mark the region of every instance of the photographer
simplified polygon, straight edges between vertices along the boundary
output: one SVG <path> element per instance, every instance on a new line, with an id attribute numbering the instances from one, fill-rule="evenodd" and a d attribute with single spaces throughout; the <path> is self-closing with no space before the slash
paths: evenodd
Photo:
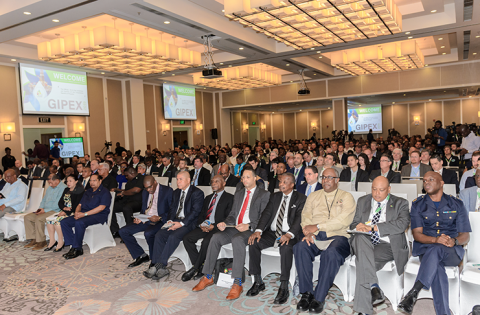
<path id="1" fill-rule="evenodd" d="M 456 142 L 460 143 L 462 142 L 462 138 L 460 130 L 461 124 L 456 124 L 456 126 L 454 121 L 453 123 L 452 123 L 455 128 L 455 130 L 450 132 L 450 133 L 448 136 L 446 144 L 450 144 L 450 145 Z M 451 127 L 450 125 L 450 129 L 452 129 Z"/>
<path id="2" fill-rule="evenodd" d="M 474 132 L 471 131 L 468 125 L 461 125 L 459 130 L 463 138 L 462 143 L 460 147 L 462 149 L 459 153 L 460 156 L 464 155 L 463 159 L 465 163 L 465 166 L 468 170 L 472 165 L 471 160 L 473 152 L 476 151 L 480 148 L 480 137 L 476 136 Z"/>
<path id="3" fill-rule="evenodd" d="M 443 156 L 443 149 L 445 145 L 445 141 L 447 140 L 448 135 L 445 129 L 442 128 L 442 122 L 438 120 L 435 122 L 435 126 L 432 132 L 433 137 L 436 141 L 437 145 L 437 151 L 441 153 Z"/>

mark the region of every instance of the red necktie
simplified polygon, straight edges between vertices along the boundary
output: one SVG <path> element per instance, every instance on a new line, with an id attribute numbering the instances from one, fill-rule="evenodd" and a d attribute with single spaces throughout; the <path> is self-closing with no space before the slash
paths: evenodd
<path id="1" fill-rule="evenodd" d="M 220 174 L 221 169 L 222 165 L 223 164 L 220 164 L 218 169 L 217 174 Z"/>
<path id="2" fill-rule="evenodd" d="M 247 195 L 244 201 L 241 211 L 239 215 L 238 222 L 238 224 L 242 224 L 244 215 L 246 211 L 248 204 L 249 200 L 249 196 L 251 192 L 252 191 L 247 191 Z"/>
<path id="3" fill-rule="evenodd" d="M 215 193 L 210 204 L 209 208 L 207 212 L 206 219 L 207 220 L 209 219 L 214 207 L 216 201 L 217 195 L 217 193 Z"/>

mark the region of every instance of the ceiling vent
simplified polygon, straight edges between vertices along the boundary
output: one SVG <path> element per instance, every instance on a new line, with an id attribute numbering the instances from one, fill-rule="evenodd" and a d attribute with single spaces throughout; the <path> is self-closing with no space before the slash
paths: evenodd
<path id="1" fill-rule="evenodd" d="M 463 54 L 463 60 L 468 60 L 469 56 L 470 40 L 471 31 L 464 31 L 464 37 Z"/>
<path id="2" fill-rule="evenodd" d="M 470 21 L 472 20 L 473 10 L 473 0 L 464 0 L 464 9 L 463 16 L 464 14 L 463 20 L 466 21 Z"/>

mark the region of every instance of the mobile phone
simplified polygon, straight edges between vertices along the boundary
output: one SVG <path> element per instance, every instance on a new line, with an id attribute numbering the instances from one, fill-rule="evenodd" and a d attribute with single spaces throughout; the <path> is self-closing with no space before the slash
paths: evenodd
<path id="1" fill-rule="evenodd" d="M 5 197 L 1 192 L 0 195 L 0 199 L 4 199 Z"/>
<path id="2" fill-rule="evenodd" d="M 35 212 L 35 213 L 39 213 L 41 210 L 42 209 L 37 209 Z"/>

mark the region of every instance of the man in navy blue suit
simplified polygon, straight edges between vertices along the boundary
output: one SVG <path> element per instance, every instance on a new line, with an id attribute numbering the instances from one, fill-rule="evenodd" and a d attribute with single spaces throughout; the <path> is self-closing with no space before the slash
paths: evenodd
<path id="1" fill-rule="evenodd" d="M 152 256 L 152 265 L 143 273 L 145 277 L 150 278 L 154 280 L 158 280 L 168 275 L 169 272 L 167 268 L 168 260 L 179 244 L 185 235 L 194 229 L 203 205 L 204 197 L 204 192 L 191 184 L 190 174 L 185 170 L 177 174 L 177 183 L 178 189 L 173 192 L 173 200 L 170 206 L 167 223 L 172 225 L 165 229 L 160 229 L 155 236 L 154 246 Z"/>
<path id="2" fill-rule="evenodd" d="M 322 189 L 322 184 L 318 182 L 318 169 L 314 166 L 307 166 L 304 173 L 306 181 L 306 182 L 301 185 L 297 186 L 297 191 L 302 194 L 306 195 L 308 197 L 311 192 L 317 191 Z"/>
<path id="3" fill-rule="evenodd" d="M 305 170 L 305 166 L 303 164 L 303 158 L 302 154 L 298 153 L 294 155 L 294 167 L 287 171 L 295 175 L 295 187 L 301 186 L 301 182 L 305 180 L 304 174 Z"/>
<path id="4" fill-rule="evenodd" d="M 152 256 L 154 245 L 155 235 L 166 221 L 173 195 L 173 191 L 170 187 L 158 184 L 153 176 L 147 174 L 143 181 L 144 189 L 142 193 L 142 201 L 141 214 L 148 216 L 148 220 L 144 222 L 138 218 L 135 218 L 132 223 L 125 226 L 118 231 L 120 235 L 131 255 L 134 260 L 128 267 L 135 267 L 150 260 L 149 256 L 145 252 L 141 246 L 137 242 L 134 235 L 139 232 L 144 232 L 145 238 L 149 247 L 149 252 Z"/>

